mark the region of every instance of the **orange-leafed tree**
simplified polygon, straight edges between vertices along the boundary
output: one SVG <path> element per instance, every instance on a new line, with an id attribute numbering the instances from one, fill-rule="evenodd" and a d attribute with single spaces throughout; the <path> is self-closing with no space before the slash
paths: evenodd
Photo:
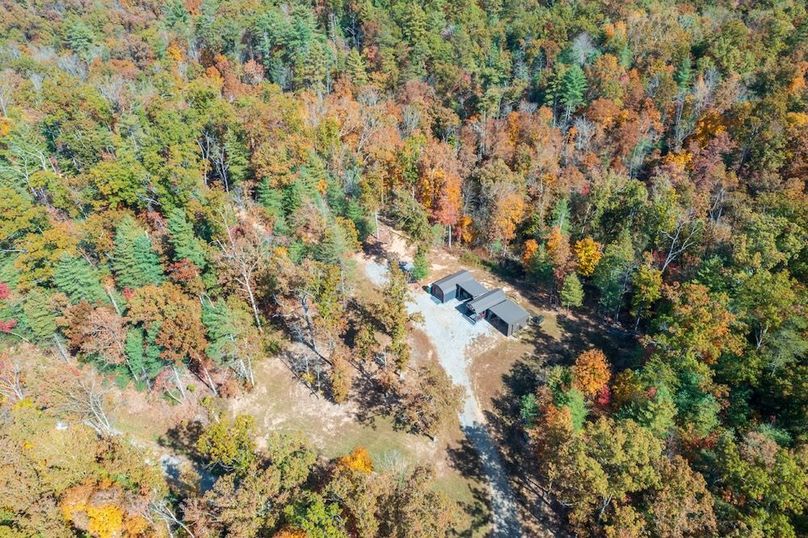
<path id="1" fill-rule="evenodd" d="M 594 272 L 602 256 L 602 245 L 594 240 L 590 237 L 586 237 L 574 243 L 574 251 L 577 267 L 577 272 L 583 276 L 591 276 Z"/>
<path id="2" fill-rule="evenodd" d="M 573 384 L 578 389 L 586 396 L 590 398 L 596 396 L 609 381 L 611 377 L 611 368 L 605 355 L 600 349 L 591 349 L 580 354 L 576 360 L 573 369 Z"/>
<path id="3" fill-rule="evenodd" d="M 369 473 L 373 471 L 373 462 L 367 449 L 363 447 L 356 447 L 351 453 L 340 458 L 337 463 L 339 467 L 363 473 Z"/>
<path id="4" fill-rule="evenodd" d="M 559 285 L 563 282 L 564 278 L 571 270 L 571 251 L 568 236 L 564 234 L 559 227 L 553 227 L 548 236 L 546 246 L 553 268 L 554 275 Z"/>
<path id="5" fill-rule="evenodd" d="M 136 291 L 129 304 L 128 317 L 133 321 L 143 323 L 145 327 L 158 326 L 159 330 L 156 341 L 162 348 L 161 356 L 166 360 L 179 363 L 187 358 L 196 363 L 203 358 L 207 344 L 204 327 L 201 320 L 201 303 L 185 295 L 179 287 L 169 282 L 160 286 L 148 285 Z"/>
<path id="6" fill-rule="evenodd" d="M 509 189 L 504 189 L 501 195 L 497 197 L 492 217 L 491 226 L 489 234 L 492 241 L 500 241 L 503 243 L 509 243 L 515 235 L 517 226 L 524 215 L 526 207 L 524 198 L 522 194 L 515 190 Z"/>
<path id="7" fill-rule="evenodd" d="M 525 241 L 523 246 L 522 257 L 522 262 L 526 265 L 528 265 L 535 255 L 538 250 L 538 242 L 534 239 L 529 239 Z"/>
<path id="8" fill-rule="evenodd" d="M 419 180 L 418 185 L 418 199 L 429 211 L 432 219 L 446 226 L 454 226 L 460 217 L 462 179 L 460 175 L 460 165 L 452 148 L 447 144 L 431 140 L 426 146 L 420 156 L 418 167 Z"/>
<path id="9" fill-rule="evenodd" d="M 138 503 L 141 499 L 132 499 L 118 486 L 106 481 L 88 482 L 72 487 L 62 495 L 60 506 L 64 519 L 72 524 L 77 529 L 97 538 L 105 538 L 150 536 L 155 529 L 151 528 L 148 522 L 138 511 Z"/>
<path id="10" fill-rule="evenodd" d="M 473 227 L 473 219 L 468 215 L 462 215 L 459 220 L 458 226 L 455 233 L 456 237 L 463 243 L 469 244 L 473 242 L 475 238 L 475 235 Z"/>
<path id="11" fill-rule="evenodd" d="M 304 531 L 303 531 L 289 527 L 282 529 L 275 534 L 274 533 L 274 538 L 307 538 L 308 534 Z"/>

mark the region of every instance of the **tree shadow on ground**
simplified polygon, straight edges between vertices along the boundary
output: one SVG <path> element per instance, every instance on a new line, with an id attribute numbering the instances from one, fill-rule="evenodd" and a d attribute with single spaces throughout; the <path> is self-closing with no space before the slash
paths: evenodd
<path id="1" fill-rule="evenodd" d="M 616 372 L 640 364 L 642 353 L 639 343 L 635 334 L 626 330 L 618 324 L 599 319 L 581 315 L 561 314 L 557 318 L 557 322 L 562 329 L 565 336 L 562 341 L 564 347 L 570 354 L 570 359 L 574 361 L 575 357 L 582 352 L 593 347 L 603 350 Z"/>
<path id="2" fill-rule="evenodd" d="M 162 436 L 158 440 L 159 445 L 187 455 L 198 462 L 198 455 L 196 449 L 196 444 L 204 430 L 203 424 L 197 420 L 192 421 L 184 421 L 171 428 Z"/>
<path id="3" fill-rule="evenodd" d="M 544 381 L 548 365 L 535 360 L 535 356 L 526 353 L 503 377 L 505 386 L 502 392 L 492 400 L 493 410 L 484 412 L 490 433 L 497 440 L 503 464 L 507 471 L 524 527 L 525 535 L 537 535 L 566 536 L 562 524 L 564 510 L 547 491 L 542 488 L 531 469 L 537 465 L 530 440 L 524 430 L 520 415 L 520 400 L 523 395 L 534 393 Z"/>
<path id="4" fill-rule="evenodd" d="M 554 338 L 541 329 L 541 325 L 533 324 L 519 335 L 523 341 L 531 344 L 531 349 L 522 355 L 502 377 L 503 389 L 492 401 L 492 408 L 485 414 L 491 435 L 497 440 L 504 464 L 509 473 L 512 487 L 526 526 L 525 533 L 563 536 L 565 532 L 563 525 L 566 510 L 541 484 L 533 470 L 541 463 L 536 461 L 532 445 L 526 433 L 520 414 L 520 402 L 523 396 L 533 393 L 546 382 L 546 378 L 552 367 L 560 365 L 571 365 L 580 353 L 592 347 L 597 347 L 603 350 L 614 364 L 621 368 L 635 360 L 639 349 L 634 335 L 618 326 L 584 315 L 559 312 L 556 318 L 562 333 L 560 338 Z"/>
<path id="5" fill-rule="evenodd" d="M 175 476 L 167 472 L 169 485 L 177 491 L 189 491 L 197 489 L 202 492 L 209 490 L 216 482 L 218 475 L 209 468 L 201 457 L 196 447 L 198 441 L 204 430 L 204 425 L 198 420 L 181 422 L 170 429 L 158 439 L 158 445 L 169 449 L 176 454 L 184 454 L 190 461 L 194 470 L 198 475 L 197 479 L 191 479 L 183 473 L 178 472 Z"/>
<path id="6" fill-rule="evenodd" d="M 377 418 L 394 416 L 394 405 L 396 400 L 382 384 L 371 375 L 357 368 L 358 374 L 354 377 L 351 398 L 358 405 L 354 417 L 359 423 L 375 428 L 375 422 Z"/>
<path id="7" fill-rule="evenodd" d="M 370 237 L 363 243 L 362 248 L 363 252 L 375 262 L 386 266 L 390 258 L 390 253 L 386 251 L 384 244 L 377 241 L 374 237 Z"/>
<path id="8" fill-rule="evenodd" d="M 450 465 L 469 481 L 469 488 L 472 495 L 473 501 L 460 503 L 463 510 L 470 519 L 470 525 L 466 532 L 460 534 L 460 536 L 473 536 L 488 526 L 490 517 L 490 501 L 486 487 L 486 478 L 483 473 L 478 452 L 468 437 L 466 435 L 454 446 L 446 447 Z"/>
<path id="9" fill-rule="evenodd" d="M 634 334 L 618 325 L 582 314 L 558 312 L 557 322 L 562 330 L 560 339 L 553 338 L 535 324 L 521 333 L 520 339 L 531 344 L 531 350 L 522 355 L 502 377 L 503 389 L 492 401 L 492 409 L 485 412 L 490 434 L 497 440 L 504 464 L 509 473 L 512 486 L 526 525 L 526 533 L 564 536 L 563 525 L 566 510 L 539 481 L 533 470 L 541 463 L 535 460 L 533 448 L 520 417 L 520 402 L 523 396 L 534 393 L 544 384 L 551 368 L 558 365 L 571 365 L 580 353 L 592 347 L 597 347 L 603 350 L 618 370 L 639 361 L 641 351 Z"/>

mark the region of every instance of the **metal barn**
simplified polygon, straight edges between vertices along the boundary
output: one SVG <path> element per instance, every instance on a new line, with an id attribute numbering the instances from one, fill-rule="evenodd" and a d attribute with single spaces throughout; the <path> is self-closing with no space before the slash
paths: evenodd
<path id="1" fill-rule="evenodd" d="M 442 303 L 445 303 L 453 299 L 466 300 L 476 297 L 485 292 L 485 288 L 479 283 L 474 278 L 468 270 L 462 270 L 445 277 L 433 283 L 430 288 L 430 293 Z"/>
<path id="2" fill-rule="evenodd" d="M 491 324 L 506 336 L 510 336 L 523 327 L 527 325 L 529 318 L 529 314 L 526 310 L 510 299 L 508 299 L 491 307 L 487 310 L 486 317 Z"/>
<path id="3" fill-rule="evenodd" d="M 465 309 L 468 316 L 474 320 L 485 319 L 506 336 L 510 336 L 527 324 L 529 320 L 529 312 L 507 297 L 501 288 L 488 290 L 473 277 L 469 271 L 461 270 L 433 283 L 430 288 L 430 293 L 442 303 L 457 299 L 465 302 Z"/>

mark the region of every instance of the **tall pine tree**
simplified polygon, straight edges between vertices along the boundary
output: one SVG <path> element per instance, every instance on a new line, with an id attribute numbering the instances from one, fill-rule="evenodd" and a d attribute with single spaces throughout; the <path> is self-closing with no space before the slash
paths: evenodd
<path id="1" fill-rule="evenodd" d="M 580 66 L 574 64 L 565 72 L 562 83 L 560 100 L 565 106 L 565 119 L 568 120 L 574 110 L 584 103 L 584 96 L 587 84 L 586 78 L 584 73 Z"/>
<path id="2" fill-rule="evenodd" d="M 164 279 L 164 274 L 158 255 L 153 249 L 151 240 L 145 231 L 140 228 L 131 217 L 123 218 L 116 229 L 115 242 L 112 259 L 112 268 L 117 280 L 119 287 L 136 288 L 151 284 L 160 284 Z"/>
<path id="3" fill-rule="evenodd" d="M 579 307 L 583 304 L 584 292 L 582 285 L 575 272 L 566 275 L 560 293 L 561 302 L 564 307 L 568 308 L 575 307 Z"/>
<path id="4" fill-rule="evenodd" d="M 32 338 L 36 342 L 48 340 L 53 337 L 57 329 L 56 313 L 51 302 L 51 295 L 45 290 L 39 288 L 35 288 L 28 292 L 22 305 L 22 315 L 20 319 L 21 325 Z"/>
<path id="5" fill-rule="evenodd" d="M 281 190 L 271 187 L 267 179 L 263 179 L 258 185 L 256 189 L 256 196 L 258 201 L 270 216 L 274 217 L 273 231 L 278 234 L 285 235 L 288 231 L 288 227 L 285 220 L 284 209 L 284 194 Z"/>
<path id="6" fill-rule="evenodd" d="M 157 328 L 146 332 L 140 328 L 132 328 L 127 333 L 124 348 L 127 366 L 131 375 L 136 383 L 150 385 L 151 381 L 157 376 L 166 364 L 160 357 L 160 348 L 155 342 Z"/>
<path id="7" fill-rule="evenodd" d="M 96 269 L 81 257 L 64 256 L 56 265 L 54 273 L 54 282 L 57 288 L 68 296 L 72 303 L 77 303 L 81 301 L 94 302 L 101 302 L 106 300 L 106 295 L 102 286 Z"/>
<path id="8" fill-rule="evenodd" d="M 199 268 L 204 268 L 206 263 L 205 252 L 201 242 L 195 235 L 193 228 L 186 218 L 185 213 L 182 209 L 176 208 L 171 211 L 168 219 L 169 241 L 174 252 L 174 259 L 178 261 L 183 259 L 187 259 L 193 263 Z"/>

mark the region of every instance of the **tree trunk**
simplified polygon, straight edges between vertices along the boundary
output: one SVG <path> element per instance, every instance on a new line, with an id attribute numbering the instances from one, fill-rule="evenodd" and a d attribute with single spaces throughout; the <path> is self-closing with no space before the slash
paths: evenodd
<path id="1" fill-rule="evenodd" d="M 317 349 L 313 322 L 310 311 L 307 298 L 305 295 L 301 297 L 301 306 L 303 310 L 304 316 L 307 326 L 307 330 L 309 334 L 310 346 L 313 351 L 319 356 L 320 354 Z"/>
<path id="2" fill-rule="evenodd" d="M 105 291 L 113 306 L 116 312 L 119 316 L 122 315 L 121 311 L 109 287 L 105 287 Z"/>
<path id="3" fill-rule="evenodd" d="M 203 383 L 208 386 L 216 397 L 220 396 L 219 395 L 216 386 L 212 379 L 208 370 L 205 365 L 200 363 L 200 367 L 204 376 L 202 379 Z"/>
<path id="4" fill-rule="evenodd" d="M 244 287 L 247 292 L 256 323 L 259 332 L 263 332 L 256 301 L 254 295 L 252 288 L 249 282 L 249 275 L 243 272 L 242 277 L 244 280 Z"/>
<path id="5" fill-rule="evenodd" d="M 185 401 L 186 395 L 185 389 L 180 377 L 179 373 L 176 367 L 172 365 L 172 369 L 174 376 L 175 384 L 180 392 L 182 401 Z"/>
<path id="6" fill-rule="evenodd" d="M 58 337 L 54 333 L 53 338 L 60 355 L 65 362 L 68 362 L 70 357 L 67 353 Z"/>

